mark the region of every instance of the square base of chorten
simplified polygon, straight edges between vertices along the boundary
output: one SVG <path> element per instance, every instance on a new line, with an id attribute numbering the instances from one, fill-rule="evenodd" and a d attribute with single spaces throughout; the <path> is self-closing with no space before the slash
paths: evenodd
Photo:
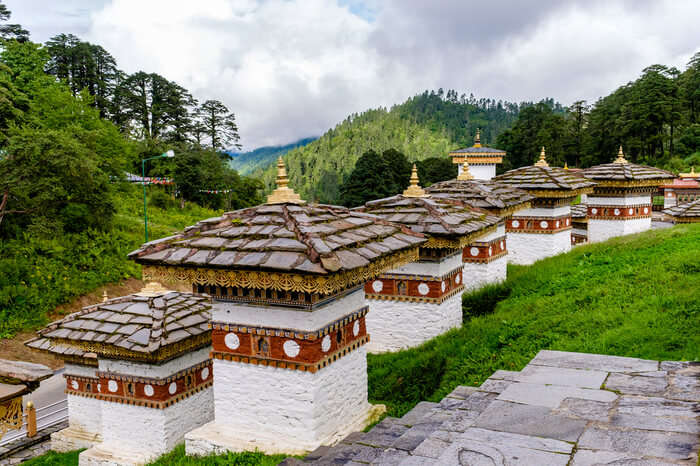
<path id="1" fill-rule="evenodd" d="M 422 302 L 411 302 L 389 299 L 385 300 L 367 299 L 370 309 L 366 316 L 366 325 L 372 339 L 366 345 L 368 353 L 380 353 L 400 350 L 419 346 L 425 342 L 450 330 L 462 326 L 462 301 L 461 292 L 440 303 Z"/>
<path id="2" fill-rule="evenodd" d="M 278 454 L 301 455 L 314 450 L 322 445 L 331 446 L 339 442 L 352 433 L 364 430 L 368 426 L 378 421 L 386 411 L 386 405 L 372 405 L 368 403 L 366 409 L 342 428 L 325 438 L 316 442 L 303 444 L 284 437 L 273 438 L 262 432 L 255 438 L 240 433 L 235 429 L 225 424 L 213 421 L 189 433 L 185 437 L 186 455 L 191 456 L 204 456 L 214 454 L 224 454 L 228 452 L 260 451 L 266 454 Z"/>
<path id="3" fill-rule="evenodd" d="M 559 232 L 549 234 L 533 233 L 519 233 L 507 232 L 508 256 L 508 262 L 521 265 L 530 265 L 539 260 L 567 252 L 571 250 L 571 229 L 567 229 Z"/>
<path id="4" fill-rule="evenodd" d="M 147 454 L 126 450 L 118 444 L 99 444 L 79 454 L 79 466 L 143 466 L 155 460 L 160 455 L 152 454 Z"/>
<path id="5" fill-rule="evenodd" d="M 639 218 L 627 220 L 611 220 L 589 219 L 588 224 L 588 243 L 600 242 L 615 237 L 638 233 L 651 229 L 651 217 Z"/>
<path id="6" fill-rule="evenodd" d="M 507 268 L 508 256 L 507 254 L 489 262 L 484 263 L 472 262 L 468 262 L 464 263 L 463 272 L 465 291 L 468 292 L 476 290 L 490 284 L 497 284 L 505 281 L 507 277 Z"/>
<path id="7" fill-rule="evenodd" d="M 51 450 L 58 452 L 65 452 L 90 448 L 95 445 L 101 443 L 102 439 L 100 434 L 83 430 L 78 427 L 70 427 L 51 434 Z"/>

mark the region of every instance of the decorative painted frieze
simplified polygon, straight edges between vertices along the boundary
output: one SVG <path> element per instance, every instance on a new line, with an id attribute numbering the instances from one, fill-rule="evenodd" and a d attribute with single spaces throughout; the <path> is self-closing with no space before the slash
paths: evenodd
<path id="1" fill-rule="evenodd" d="M 484 242 L 476 242 L 472 243 L 463 249 L 462 257 L 463 262 L 482 263 L 488 263 L 499 258 L 507 255 L 506 235 Z"/>
<path id="2" fill-rule="evenodd" d="M 651 204 L 644 204 L 640 205 L 623 206 L 619 205 L 615 206 L 597 205 L 588 205 L 588 219 L 599 220 L 628 220 L 642 218 L 650 218 L 652 214 L 652 208 Z"/>
<path id="3" fill-rule="evenodd" d="M 366 299 L 374 300 L 392 300 L 414 302 L 422 302 L 439 303 L 464 290 L 462 271 L 460 267 L 440 277 L 425 275 L 425 276 L 401 274 L 383 274 L 371 282 L 365 284 Z"/>
<path id="4" fill-rule="evenodd" d="M 511 233 L 552 234 L 567 230 L 571 228 L 571 215 L 554 217 L 516 217 L 506 220 L 506 231 Z"/>

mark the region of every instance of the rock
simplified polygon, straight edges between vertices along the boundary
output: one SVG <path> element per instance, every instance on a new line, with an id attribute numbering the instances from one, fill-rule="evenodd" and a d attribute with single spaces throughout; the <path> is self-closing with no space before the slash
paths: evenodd
<path id="1" fill-rule="evenodd" d="M 659 377 L 636 376 L 624 374 L 611 374 L 605 384 L 605 389 L 618 391 L 624 394 L 653 395 L 659 395 L 663 393 L 668 385 L 665 378 Z"/>
<path id="2" fill-rule="evenodd" d="M 550 385 L 523 383 L 513 383 L 500 394 L 497 399 L 504 401 L 509 401 L 531 405 L 553 408 L 557 408 L 565 398 L 575 398 L 606 402 L 614 401 L 618 396 L 614 393 L 602 390 L 581 389 L 581 388 Z"/>
<path id="3" fill-rule="evenodd" d="M 418 403 L 412 410 L 407 413 L 401 418 L 401 422 L 406 425 L 411 425 L 415 424 L 427 414 L 435 407 L 438 406 L 438 403 L 427 402 L 423 401 Z"/>
<path id="4" fill-rule="evenodd" d="M 662 462 L 657 459 L 650 458 L 644 459 L 642 456 L 616 452 L 580 449 L 575 454 L 571 466 L 600 466 L 604 465 L 625 466 L 671 466 L 677 463 Z"/>
<path id="5" fill-rule="evenodd" d="M 659 363 L 655 361 L 624 357 L 582 353 L 541 350 L 529 364 L 578 369 L 596 370 L 606 372 L 632 372 L 655 371 L 659 369 Z"/>
<path id="6" fill-rule="evenodd" d="M 520 382 L 539 384 L 548 384 L 583 388 L 600 389 L 608 374 L 607 372 L 591 370 L 574 369 L 558 367 L 527 365 L 521 372 L 519 378 Z"/>
<path id="7" fill-rule="evenodd" d="M 596 449 L 625 453 L 653 456 L 670 460 L 686 460 L 692 458 L 700 445 L 697 435 L 682 433 L 672 433 L 630 429 L 617 429 L 594 426 L 585 430 L 578 443 L 579 448 Z"/>

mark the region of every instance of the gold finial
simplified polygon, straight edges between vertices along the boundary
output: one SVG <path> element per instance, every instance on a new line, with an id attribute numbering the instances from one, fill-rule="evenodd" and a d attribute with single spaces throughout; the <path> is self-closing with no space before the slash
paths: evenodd
<path id="1" fill-rule="evenodd" d="M 299 194 L 295 193 L 294 190 L 288 187 L 288 179 L 284 162 L 281 156 L 279 157 L 277 163 L 277 177 L 276 182 L 277 188 L 267 197 L 267 204 L 289 203 L 302 204 L 305 202 L 300 198 Z"/>
<path id="2" fill-rule="evenodd" d="M 136 295 L 149 297 L 158 296 L 166 293 L 169 291 L 163 285 L 158 282 L 149 282 L 143 287 L 139 293 L 136 293 Z"/>
<path id="3" fill-rule="evenodd" d="M 618 152 L 617 157 L 614 162 L 614 163 L 621 164 L 626 164 L 629 162 L 625 159 L 623 151 L 621 144 L 619 147 L 619 151 Z"/>
<path id="4" fill-rule="evenodd" d="M 565 161 L 564 169 L 567 170 L 569 170 L 568 163 Z"/>
<path id="5" fill-rule="evenodd" d="M 691 171 L 688 173 L 679 173 L 679 177 L 682 178 L 700 178 L 700 173 L 696 173 L 694 169 L 694 166 L 691 166 Z"/>
<path id="6" fill-rule="evenodd" d="M 406 197 L 416 198 L 419 197 L 425 197 L 427 196 L 425 192 L 419 185 L 419 180 L 416 166 L 417 165 L 413 164 L 409 187 L 403 192 L 403 196 Z"/>
<path id="7" fill-rule="evenodd" d="M 480 140 L 480 130 L 478 127 L 476 133 L 475 138 L 475 142 L 474 147 L 482 147 Z"/>
<path id="8" fill-rule="evenodd" d="M 103 293 L 102 298 L 102 302 L 107 302 L 108 300 L 108 295 L 106 290 L 104 290 Z"/>
<path id="9" fill-rule="evenodd" d="M 546 147 L 542 146 L 539 160 L 534 164 L 535 166 L 542 167 L 549 167 L 549 166 L 545 158 L 546 156 L 545 152 L 545 148 Z"/>
<path id="10" fill-rule="evenodd" d="M 473 180 L 474 176 L 470 173 L 468 161 L 467 162 L 466 158 L 462 165 L 462 170 L 460 174 L 458 175 L 457 180 Z"/>

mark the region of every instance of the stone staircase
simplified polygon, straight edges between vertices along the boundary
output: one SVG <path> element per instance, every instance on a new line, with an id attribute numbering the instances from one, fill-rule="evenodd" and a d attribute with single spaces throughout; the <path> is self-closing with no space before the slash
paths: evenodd
<path id="1" fill-rule="evenodd" d="M 658 466 L 669 465 L 697 465 L 700 446 L 700 363 L 667 361 L 663 362 L 591 354 L 541 351 L 521 372 L 497 371 L 479 387 L 458 387 L 439 403 L 421 402 L 401 418 L 386 418 L 366 433 L 355 432 L 333 447 L 321 446 L 301 460 L 289 458 L 282 465 L 402 465 L 466 465 L 475 466 L 490 465 L 577 466 L 610 465 Z"/>

